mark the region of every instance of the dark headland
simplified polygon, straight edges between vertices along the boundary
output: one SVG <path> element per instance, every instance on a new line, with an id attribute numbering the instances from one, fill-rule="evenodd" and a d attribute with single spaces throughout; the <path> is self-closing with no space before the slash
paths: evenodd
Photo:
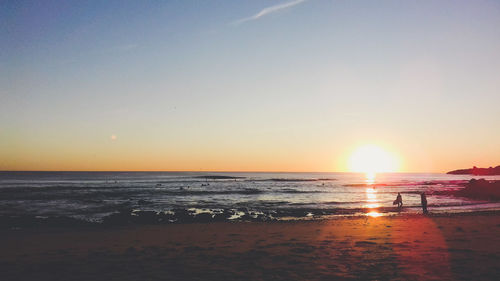
<path id="1" fill-rule="evenodd" d="M 473 168 L 469 169 L 464 169 L 454 170 L 447 173 L 448 174 L 468 175 L 500 175 L 500 164 L 499 166 L 486 168 L 477 168 L 475 165 Z"/>
<path id="2" fill-rule="evenodd" d="M 492 200 L 500 200 L 500 181 L 496 180 L 490 181 L 483 179 L 472 179 L 466 184 L 465 188 L 457 192 L 456 195 L 473 198 L 479 199 Z M 465 175 L 484 176 L 496 175 L 500 175 L 500 164 L 499 166 L 486 168 L 479 168 L 475 166 L 470 169 L 461 169 L 448 172 L 447 174 Z"/>

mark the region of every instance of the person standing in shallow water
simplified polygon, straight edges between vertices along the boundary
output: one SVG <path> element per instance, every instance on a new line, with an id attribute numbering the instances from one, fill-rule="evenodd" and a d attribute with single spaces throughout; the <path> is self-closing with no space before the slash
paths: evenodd
<path id="1" fill-rule="evenodd" d="M 397 197 L 396 201 L 397 199 L 398 208 L 401 209 L 403 205 L 401 193 L 400 195 L 399 191 Z"/>
<path id="2" fill-rule="evenodd" d="M 428 212 L 427 207 L 427 200 L 425 192 L 422 192 L 421 195 L 421 202 L 424 215 L 425 214 L 429 213 Z"/>

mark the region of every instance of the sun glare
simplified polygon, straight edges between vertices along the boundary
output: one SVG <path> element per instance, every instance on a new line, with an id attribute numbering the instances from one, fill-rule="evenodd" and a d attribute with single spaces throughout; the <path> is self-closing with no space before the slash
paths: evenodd
<path id="1" fill-rule="evenodd" d="M 365 145 L 356 149 L 353 153 L 349 159 L 349 171 L 354 172 L 366 173 L 369 178 L 374 178 L 375 173 L 388 172 L 396 172 L 399 168 L 399 164 L 396 157 L 391 154 L 380 147 L 373 145 Z"/>
<path id="2" fill-rule="evenodd" d="M 378 217 L 382 215 L 383 214 L 378 213 L 380 212 L 374 211 L 372 211 L 368 213 L 365 215 L 372 217 Z"/>

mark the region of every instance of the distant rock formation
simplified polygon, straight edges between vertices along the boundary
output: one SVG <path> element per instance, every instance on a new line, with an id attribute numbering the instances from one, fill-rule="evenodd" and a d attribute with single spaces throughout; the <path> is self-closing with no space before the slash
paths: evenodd
<path id="1" fill-rule="evenodd" d="M 457 174 L 464 175 L 462 174 L 479 175 L 500 175 L 500 164 L 499 166 L 486 168 L 478 168 L 475 166 L 471 169 L 461 169 L 448 172 L 447 174 Z"/>
<path id="2" fill-rule="evenodd" d="M 500 181 L 488 181 L 484 179 L 475 180 L 477 179 L 472 179 L 467 183 L 465 188 L 457 192 L 457 195 L 467 197 L 478 199 L 496 200 L 500 200 Z"/>

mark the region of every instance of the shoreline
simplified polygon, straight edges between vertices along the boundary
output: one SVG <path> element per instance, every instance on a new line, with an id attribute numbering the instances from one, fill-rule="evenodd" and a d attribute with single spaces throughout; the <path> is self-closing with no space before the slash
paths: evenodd
<path id="1" fill-rule="evenodd" d="M 495 208 L 479 210 L 472 210 L 440 211 L 430 212 L 425 215 L 420 211 L 406 211 L 398 212 L 396 208 L 387 207 L 383 212 L 378 212 L 380 208 L 376 209 L 366 208 L 347 211 L 335 209 L 333 213 L 331 210 L 318 209 L 312 210 L 306 209 L 302 210 L 298 208 L 292 216 L 282 215 L 278 217 L 265 216 L 260 212 L 248 211 L 238 218 L 232 219 L 225 218 L 205 212 L 200 213 L 190 216 L 183 214 L 182 220 L 170 221 L 164 219 L 167 212 L 147 211 L 131 211 L 115 213 L 109 216 L 104 217 L 101 221 L 64 216 L 45 216 L 23 215 L 0 215 L 0 230 L 17 229 L 44 228 L 46 227 L 65 228 L 90 227 L 100 227 L 104 228 L 111 227 L 118 227 L 150 225 L 166 225 L 187 224 L 210 223 L 229 223 L 250 222 L 273 223 L 296 221 L 315 221 L 334 220 L 346 218 L 385 217 L 417 217 L 422 216 L 433 217 L 467 216 L 482 215 L 487 216 L 492 215 L 496 215 L 500 216 L 500 209 Z M 414 209 L 417 207 L 406 207 Z M 318 212 L 324 212 L 319 215 Z"/>
<path id="2" fill-rule="evenodd" d="M 0 268 L 7 280 L 141 280 L 291 280 L 305 279 L 312 280 L 351 280 L 368 279 L 393 280 L 496 280 L 500 273 L 500 211 L 461 214 L 409 215 L 378 217 L 341 217 L 333 219 L 260 222 L 235 222 L 183 223 L 159 225 L 136 225 L 96 227 L 46 227 L 12 230 L 0 230 Z"/>

